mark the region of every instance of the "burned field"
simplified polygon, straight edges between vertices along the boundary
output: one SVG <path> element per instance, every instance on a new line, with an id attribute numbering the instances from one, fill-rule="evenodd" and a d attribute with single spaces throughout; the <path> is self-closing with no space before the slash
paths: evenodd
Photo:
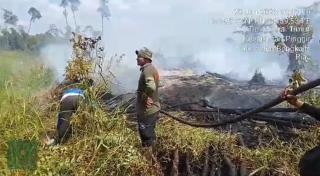
<path id="1" fill-rule="evenodd" d="M 317 121 L 293 109 L 284 103 L 260 113 L 254 115 L 249 119 L 215 128 L 199 128 L 187 125 L 174 120 L 167 115 L 162 113 L 156 129 L 157 137 L 157 142 L 152 153 L 154 157 L 152 161 L 143 154 L 140 143 L 135 114 L 135 93 L 113 96 L 109 89 L 110 85 L 109 77 L 102 74 L 98 66 L 95 79 L 96 84 L 92 89 L 88 89 L 89 103 L 75 113 L 71 122 L 73 128 L 72 138 L 63 145 L 51 148 L 39 142 L 39 158 L 37 169 L 28 175 L 164 175 L 221 175 L 225 176 L 246 175 L 298 175 L 298 163 L 302 155 L 308 150 L 317 145 L 320 135 Z M 162 111 L 190 123 L 210 124 L 236 118 L 240 115 L 271 100 L 281 92 L 285 86 L 278 86 L 237 81 L 215 73 L 209 73 L 202 75 L 192 75 L 178 74 L 162 77 L 160 90 Z M 20 90 L 33 81 L 43 81 L 48 79 L 48 73 L 40 66 L 31 74 L 21 74 L 29 77 L 13 84 L 9 84 L 3 90 L 2 99 L 5 106 L 1 106 L 2 141 L 8 141 L 13 138 L 24 139 L 34 139 L 41 141 L 55 132 L 59 98 L 63 85 L 54 85 L 44 88 L 37 88 L 40 92 L 18 95 L 13 90 Z M 66 71 L 68 76 L 76 75 L 85 76 L 90 66 L 77 61 L 87 59 L 76 52 L 73 60 Z M 304 93 L 305 100 L 317 104 L 317 88 L 312 91 Z M 0 155 L 0 175 L 10 175 L 11 171 L 5 169 L 6 163 L 5 155 Z M 7 150 L 6 144 L 2 142 L 0 148 L 3 154 Z M 12 118 L 10 114 L 16 114 L 18 118 Z"/>
<path id="2" fill-rule="evenodd" d="M 250 174 L 255 175 L 297 175 L 297 164 L 302 153 L 314 144 L 319 135 L 317 131 L 318 121 L 302 113 L 284 103 L 253 115 L 248 119 L 219 127 L 203 129 L 208 133 L 216 135 L 216 139 L 209 140 L 201 148 L 196 155 L 193 151 L 192 144 L 188 145 L 188 140 L 202 137 L 194 131 L 204 130 L 179 123 L 162 113 L 159 126 L 171 126 L 172 131 L 160 132 L 156 151 L 157 159 L 161 166 L 161 173 L 165 175 L 169 174 L 174 175 L 246 175 Z M 286 85 L 251 84 L 252 82 L 237 81 L 215 73 L 207 73 L 203 75 L 174 75 L 162 77 L 162 81 L 160 90 L 162 110 L 169 114 L 180 118 L 188 122 L 204 124 L 208 124 L 232 119 L 277 97 Z M 110 110 L 123 109 L 127 114 L 129 127 L 136 129 L 134 110 L 135 98 L 135 93 L 123 94 L 105 101 Z M 304 99 L 308 100 L 319 93 L 315 88 L 312 93 L 306 91 L 303 95 Z M 178 133 L 193 135 L 183 141 Z M 290 162 L 296 163 L 288 166 Z M 178 139 L 174 140 L 176 134 Z M 167 141 L 168 137 L 173 139 Z"/>

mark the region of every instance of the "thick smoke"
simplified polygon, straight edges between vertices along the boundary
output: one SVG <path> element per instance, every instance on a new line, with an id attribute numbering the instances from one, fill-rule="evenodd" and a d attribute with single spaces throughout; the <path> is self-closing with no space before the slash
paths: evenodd
<path id="1" fill-rule="evenodd" d="M 309 6 L 315 2 L 314 0 L 285 0 L 281 1 L 277 0 L 262 1 L 254 0 L 228 0 L 224 1 L 210 0 L 197 1 L 189 0 L 165 0 L 161 1 L 141 0 L 130 1 L 126 0 L 110 0 L 108 4 L 112 15 L 109 21 L 105 21 L 104 28 L 104 40 L 108 57 L 116 53 L 126 55 L 122 63 L 116 66 L 113 70 L 122 86 L 126 90 L 131 91 L 136 89 L 136 84 L 139 74 L 139 69 L 136 65 L 134 50 L 146 46 L 155 52 L 155 64 L 162 69 L 187 68 L 191 68 L 198 73 L 203 73 L 206 71 L 216 72 L 231 75 L 239 79 L 244 79 L 249 80 L 256 69 L 260 69 L 268 80 L 273 80 L 282 79 L 285 71 L 288 65 L 288 57 L 285 55 L 279 55 L 274 53 L 254 52 L 242 52 L 239 48 L 240 43 L 237 37 L 233 32 L 239 29 L 239 25 L 222 25 L 213 22 L 213 19 L 225 19 L 229 17 L 235 17 L 235 9 L 294 9 Z M 63 10 L 59 5 L 60 0 L 53 0 L 35 1 L 27 0 L 23 2 L 16 0 L 8 1 L 0 0 L 1 4 L 9 7 L 4 7 L 16 12 L 20 19 L 22 24 L 27 24 L 28 18 L 24 19 L 25 13 L 22 13 L 20 7 L 27 7 L 31 5 L 37 7 L 44 12 L 43 19 L 34 25 L 34 32 L 42 32 L 49 27 L 52 23 L 56 24 L 59 28 L 64 28 L 65 24 L 62 12 Z M 82 0 L 78 10 L 77 19 L 78 23 L 84 26 L 91 25 L 96 29 L 100 29 L 101 23 L 101 15 L 95 10 L 99 8 L 99 0 Z M 319 56 L 318 42 L 314 40 L 311 49 L 312 56 Z M 50 63 L 64 68 L 65 64 L 56 64 L 54 59 Z M 62 61 L 66 61 L 69 56 L 67 52 Z M 46 48 L 43 53 L 50 53 L 51 49 Z M 274 44 L 270 41 L 269 46 Z M 53 52 L 53 54 L 60 54 L 60 53 Z"/>
<path id="2" fill-rule="evenodd" d="M 111 10 L 114 15 L 105 34 L 109 50 L 126 53 L 127 57 L 125 61 L 125 68 L 128 73 L 128 67 L 132 67 L 132 74 L 138 72 L 134 62 L 135 55 L 133 51 L 138 48 L 143 46 L 147 46 L 157 53 L 155 59 L 156 64 L 162 69 L 191 68 L 198 73 L 203 73 L 206 71 L 215 72 L 229 75 L 242 80 L 249 80 L 258 68 L 268 80 L 283 80 L 286 76 L 286 71 L 288 64 L 288 58 L 285 54 L 281 55 L 271 52 L 244 52 L 240 50 L 241 42 L 238 36 L 232 32 L 239 29 L 240 24 L 236 25 L 224 25 L 213 23 L 213 19 L 224 19 L 230 17 L 235 17 L 233 9 L 249 9 L 253 10 L 270 8 L 278 10 L 289 10 L 311 5 L 314 1 L 301 1 L 261 2 L 244 0 L 240 1 L 229 0 L 221 2 L 207 1 L 202 1 L 195 4 L 190 1 L 181 1 L 163 1 L 159 2 L 143 1 L 132 3 L 121 1 L 124 4 L 116 3 L 111 1 Z M 269 41 L 263 44 L 270 49 L 274 44 L 270 35 Z M 121 11 L 125 14 L 117 14 L 116 11 Z M 122 80 L 129 80 L 125 75 Z M 122 70 L 122 66 L 117 69 Z M 277 16 L 278 20 L 282 17 Z M 231 37 L 232 41 L 228 41 Z"/>

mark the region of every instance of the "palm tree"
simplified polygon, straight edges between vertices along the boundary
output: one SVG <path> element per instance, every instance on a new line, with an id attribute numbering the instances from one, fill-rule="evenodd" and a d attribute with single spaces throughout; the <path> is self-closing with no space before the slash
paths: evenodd
<path id="1" fill-rule="evenodd" d="M 78 11 L 80 4 L 80 0 L 69 0 L 69 2 L 71 6 L 70 7 L 73 14 L 74 23 L 75 25 L 75 30 L 77 28 L 77 24 L 75 15 L 75 11 Z"/>
<path id="2" fill-rule="evenodd" d="M 32 22 L 33 22 L 37 19 L 40 19 L 42 17 L 41 14 L 36 8 L 32 7 L 28 10 L 28 14 L 31 16 L 29 26 L 28 33 L 30 33 L 31 26 Z"/>
<path id="3" fill-rule="evenodd" d="M 103 36 L 104 28 L 104 18 L 109 19 L 111 15 L 110 12 L 108 5 L 108 0 L 100 0 L 100 7 L 96 10 L 99 12 L 100 12 L 102 20 L 102 34 Z"/>

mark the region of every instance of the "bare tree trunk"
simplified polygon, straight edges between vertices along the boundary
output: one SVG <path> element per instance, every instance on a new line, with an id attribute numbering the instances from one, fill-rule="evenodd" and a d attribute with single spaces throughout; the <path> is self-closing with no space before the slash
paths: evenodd
<path id="1" fill-rule="evenodd" d="M 306 64 L 311 61 L 310 60 L 303 51 L 297 51 L 295 52 L 287 54 L 289 55 L 289 64 L 287 70 L 289 72 L 290 72 L 296 69 L 305 69 L 307 65 Z"/>
<path id="2" fill-rule="evenodd" d="M 75 30 L 76 32 L 77 27 L 76 16 L 75 18 L 75 13 L 72 9 L 73 18 L 74 20 Z"/>
<path id="3" fill-rule="evenodd" d="M 289 64 L 287 70 L 288 71 L 290 72 L 294 70 L 295 69 L 300 69 L 301 65 L 299 64 L 296 56 L 297 56 L 295 52 L 291 53 L 289 53 Z"/>
<path id="4" fill-rule="evenodd" d="M 104 32 L 104 19 L 103 15 L 101 15 L 102 19 L 102 31 L 101 36 L 103 36 Z"/>
<path id="5" fill-rule="evenodd" d="M 32 19 L 30 19 L 28 31 L 28 34 L 30 34 L 31 27 L 32 23 Z"/>
<path id="6" fill-rule="evenodd" d="M 63 13 L 65 17 L 66 25 L 67 26 L 69 26 L 68 20 L 67 15 L 68 17 L 67 12 L 67 10 L 65 6 L 64 9 L 64 13 Z"/>

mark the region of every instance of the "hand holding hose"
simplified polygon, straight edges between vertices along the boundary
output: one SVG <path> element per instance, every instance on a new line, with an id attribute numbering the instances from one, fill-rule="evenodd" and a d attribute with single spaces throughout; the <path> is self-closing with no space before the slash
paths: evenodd
<path id="1" fill-rule="evenodd" d="M 288 102 L 290 104 L 296 108 L 298 108 L 298 109 L 302 107 L 304 103 L 304 102 L 299 99 L 298 98 L 296 95 L 293 95 L 293 89 L 288 87 L 281 93 L 281 98 L 282 98 Z"/>

